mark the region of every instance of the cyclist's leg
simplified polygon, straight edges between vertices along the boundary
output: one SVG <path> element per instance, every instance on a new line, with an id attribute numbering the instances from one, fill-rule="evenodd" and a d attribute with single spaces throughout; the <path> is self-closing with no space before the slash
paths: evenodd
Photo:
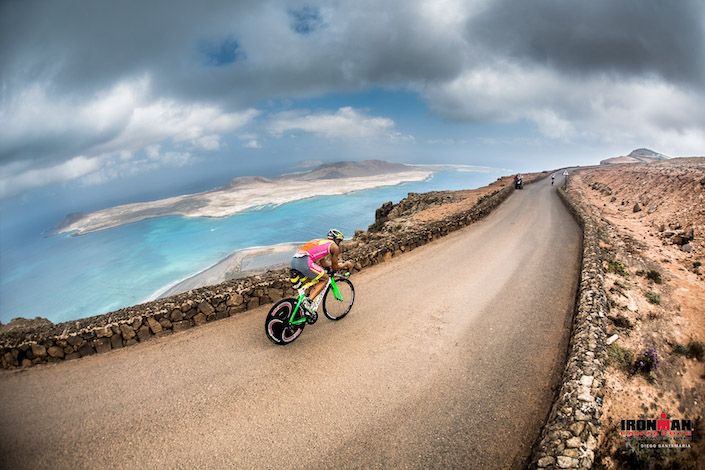
<path id="1" fill-rule="evenodd" d="M 315 273 L 311 280 L 317 280 L 318 278 L 318 282 L 312 286 L 309 290 L 309 299 L 314 300 L 321 292 L 325 286 L 328 280 L 328 276 L 323 268 L 315 263 L 309 258 L 308 263 L 308 267 L 311 272 Z"/>
<path id="2" fill-rule="evenodd" d="M 312 285 L 308 287 L 309 298 L 314 299 L 326 284 L 320 281 L 327 281 L 327 276 L 324 269 L 310 260 L 309 255 L 297 255 L 292 258 L 291 268 L 300 272 L 310 280 L 306 283 Z"/>
<path id="3" fill-rule="evenodd" d="M 328 275 L 324 273 L 319 282 L 310 288 L 308 298 L 313 300 L 319 295 L 326 285 L 328 280 Z"/>

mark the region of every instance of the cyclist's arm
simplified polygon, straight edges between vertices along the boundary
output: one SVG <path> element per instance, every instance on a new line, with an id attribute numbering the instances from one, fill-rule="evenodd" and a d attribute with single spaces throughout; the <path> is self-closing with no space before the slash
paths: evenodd
<path id="1" fill-rule="evenodd" d="M 339 256 L 341 252 L 340 248 L 337 244 L 333 243 L 331 246 L 330 252 L 331 254 L 332 268 L 335 272 L 344 269 L 352 269 L 352 261 L 345 262 L 341 262 Z"/>

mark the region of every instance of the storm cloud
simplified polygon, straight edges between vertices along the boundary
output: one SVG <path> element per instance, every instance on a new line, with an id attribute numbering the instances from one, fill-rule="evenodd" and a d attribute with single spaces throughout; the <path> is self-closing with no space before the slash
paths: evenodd
<path id="1" fill-rule="evenodd" d="M 702 86 L 705 81 L 705 10 L 701 0 L 687 0 L 676 2 L 665 2 L 657 0 L 595 0 L 587 2 L 556 0 L 541 0 L 526 2 L 500 0 L 492 3 L 485 10 L 468 20 L 467 33 L 469 40 L 480 44 L 494 55 L 503 55 L 524 63 L 546 65 L 562 72 L 590 75 L 608 73 L 629 77 L 653 74 L 668 80 Z"/>
<path id="2" fill-rule="evenodd" d="M 540 136 L 548 140 L 606 142 L 647 139 L 665 152 L 695 153 L 705 148 L 705 3 L 701 1 L 663 2 L 646 0 L 617 2 L 540 0 L 535 2 L 436 0 L 297 2 L 273 0 L 191 2 L 179 1 L 74 1 L 0 3 L 0 177 L 6 194 L 57 181 L 91 177 L 96 181 L 125 173 L 119 170 L 189 163 L 191 158 L 225 150 L 228 137 L 248 148 L 266 150 L 266 138 L 278 139 L 286 132 L 308 133 L 319 139 L 338 139 L 342 133 L 331 123 L 354 122 L 360 136 L 372 138 L 404 136 L 406 144 L 413 141 L 411 129 L 401 129 L 386 116 L 348 107 L 324 110 L 277 108 L 276 103 L 346 92 L 365 92 L 372 89 L 409 91 L 418 95 L 438 117 L 477 126 L 493 123 L 529 122 Z"/>

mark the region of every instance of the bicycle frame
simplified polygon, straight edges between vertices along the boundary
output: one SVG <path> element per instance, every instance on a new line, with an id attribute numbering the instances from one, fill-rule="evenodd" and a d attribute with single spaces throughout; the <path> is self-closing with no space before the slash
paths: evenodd
<path id="1" fill-rule="evenodd" d="M 296 305 L 289 318 L 288 321 L 291 325 L 298 325 L 307 322 L 305 315 L 299 315 L 299 318 L 296 318 L 298 312 L 300 314 L 300 307 L 306 297 L 306 290 L 318 282 L 319 281 L 311 281 L 298 289 L 298 296 Z M 327 284 L 317 298 L 322 299 L 328 289 L 332 289 L 334 295 L 337 300 L 342 301 L 342 297 L 336 283 L 333 275 L 331 274 L 328 279 Z M 314 304 L 318 307 L 318 301 Z"/>

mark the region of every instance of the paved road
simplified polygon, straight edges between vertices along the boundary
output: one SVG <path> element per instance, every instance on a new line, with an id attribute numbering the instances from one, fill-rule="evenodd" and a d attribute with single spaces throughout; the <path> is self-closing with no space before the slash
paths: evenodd
<path id="1" fill-rule="evenodd" d="M 578 275 L 580 240 L 579 230 L 546 180 L 516 192 L 485 220 L 353 277 L 358 301 L 349 316 L 337 323 L 322 318 L 291 345 L 283 348 L 270 344 L 263 333 L 264 308 L 130 348 L 60 364 L 0 373 L 0 467 L 15 468 L 506 468 L 523 466 L 550 406 L 552 388 L 562 369 Z"/>

